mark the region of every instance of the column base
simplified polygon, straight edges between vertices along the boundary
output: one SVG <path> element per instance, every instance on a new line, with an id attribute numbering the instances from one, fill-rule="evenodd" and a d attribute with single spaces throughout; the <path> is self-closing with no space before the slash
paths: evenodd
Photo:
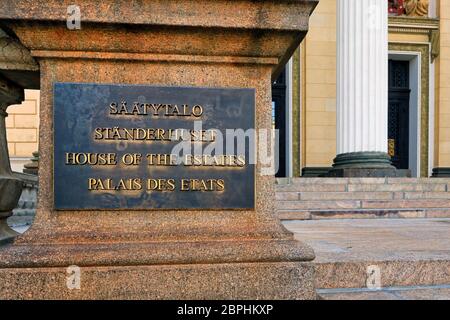
<path id="1" fill-rule="evenodd" d="M 439 178 L 449 178 L 450 176 L 450 167 L 442 167 L 438 168 L 434 168 L 433 171 L 432 177 Z"/>
<path id="2" fill-rule="evenodd" d="M 333 168 L 329 172 L 327 176 L 332 177 L 410 177 L 412 173 L 408 170 L 399 170 L 392 166 L 390 157 L 387 153 L 379 152 L 357 152 L 353 153 L 347 153 L 338 155 L 334 160 Z"/>
<path id="3" fill-rule="evenodd" d="M 411 178 L 411 171 L 409 170 L 388 169 L 374 168 L 360 168 L 362 169 L 354 168 L 349 168 L 347 169 L 333 169 L 328 173 L 327 177 L 346 178 L 380 178 L 388 177 L 399 178 Z"/>
<path id="4" fill-rule="evenodd" d="M 332 168 L 330 167 L 306 167 L 302 169 L 302 178 L 312 178 L 323 177 L 327 177 L 328 173 Z"/>

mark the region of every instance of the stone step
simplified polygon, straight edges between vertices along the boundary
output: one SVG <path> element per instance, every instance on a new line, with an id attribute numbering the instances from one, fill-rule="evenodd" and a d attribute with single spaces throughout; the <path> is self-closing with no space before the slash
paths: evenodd
<path id="1" fill-rule="evenodd" d="M 450 192 L 405 192 L 402 194 L 396 195 L 398 200 L 399 199 L 446 199 L 450 199 Z M 404 196 L 402 197 L 399 196 Z"/>
<path id="2" fill-rule="evenodd" d="M 399 209 L 412 208 L 416 209 L 425 208 L 450 208 L 450 200 L 444 199 L 421 199 L 419 200 L 395 200 L 391 201 L 375 200 L 370 200 L 364 201 L 366 200 L 361 201 L 361 208 L 366 209 Z"/>
<path id="3" fill-rule="evenodd" d="M 287 192 L 450 192 L 450 184 L 442 183 L 422 183 L 424 184 L 416 183 L 404 183 L 396 184 L 392 183 L 390 184 L 295 184 L 277 185 L 276 190 L 278 193 Z"/>
<path id="4" fill-rule="evenodd" d="M 450 209 L 440 209 L 438 210 L 360 210 L 323 210 L 319 211 L 301 210 L 286 210 L 278 211 L 278 216 L 280 220 L 288 221 L 289 220 L 314 220 L 337 219 L 387 219 L 385 218 L 393 219 L 416 218 L 450 218 Z"/>
<path id="5" fill-rule="evenodd" d="M 286 185 L 277 185 L 276 190 L 278 193 L 285 192 L 344 192 L 348 191 L 348 184 L 288 184 Z"/>
<path id="6" fill-rule="evenodd" d="M 294 233 L 296 239 L 308 244 L 314 249 L 317 257 L 314 261 L 316 277 L 316 287 L 320 289 L 367 289 L 374 285 L 381 288 L 402 287 L 433 286 L 450 286 L 450 219 L 366 219 L 354 220 L 342 220 L 312 221 L 292 221 L 284 222 L 285 227 Z"/>
<path id="7" fill-rule="evenodd" d="M 355 261 L 341 262 L 319 263 L 315 263 L 316 281 L 316 287 L 322 289 L 345 288 L 367 288 L 367 284 L 368 280 L 373 279 L 372 273 L 377 267 L 381 275 L 381 287 L 409 286 L 438 285 L 450 285 L 450 259 L 444 260 L 431 260 L 411 259 L 409 260 L 391 260 L 369 261 Z M 395 247 L 395 242 L 391 244 Z"/>
<path id="8" fill-rule="evenodd" d="M 419 209 L 442 208 L 450 208 L 450 200 L 444 199 L 424 199 L 414 200 L 409 200 L 329 200 L 325 201 L 321 200 L 301 201 L 302 200 L 294 201 L 276 201 L 276 208 L 279 210 L 308 210 L 312 211 L 319 210 L 332 210 L 355 209 Z"/>
<path id="9" fill-rule="evenodd" d="M 349 184 L 347 187 L 347 191 L 352 192 L 448 192 L 449 189 L 447 184 L 436 183 L 430 184 Z"/>
<path id="10" fill-rule="evenodd" d="M 300 200 L 304 201 L 319 200 L 393 200 L 395 195 L 391 192 L 375 192 L 371 193 L 361 192 L 277 192 L 276 195 L 276 200 L 281 201 L 295 201 Z"/>
<path id="11" fill-rule="evenodd" d="M 307 201 L 316 200 L 404 200 L 418 200 L 435 199 L 450 200 L 450 192 L 276 192 L 276 200 L 281 201 L 292 201 L 303 200 Z"/>
<path id="12" fill-rule="evenodd" d="M 446 178 L 430 179 L 419 178 L 415 179 L 395 178 L 346 178 L 342 179 L 330 178 L 312 178 L 306 179 L 297 178 L 293 179 L 277 179 L 276 205 L 280 218 L 285 220 L 300 219 L 305 220 L 339 218 L 402 218 L 449 217 L 450 205 L 450 179 Z"/>
<path id="13" fill-rule="evenodd" d="M 335 219 L 381 219 L 386 218 L 393 219 L 416 218 L 450 218 L 450 208 L 445 208 L 441 209 L 414 209 L 392 210 L 387 209 L 383 210 L 374 209 L 360 210 L 319 210 L 315 211 L 309 210 L 281 210 L 277 212 L 278 216 L 280 220 L 312 220 Z"/>
<path id="14" fill-rule="evenodd" d="M 450 300 L 450 285 L 442 285 L 440 286 L 423 286 L 401 287 L 395 287 L 383 288 L 380 290 L 362 289 L 321 289 L 317 290 L 319 297 L 324 300 Z"/>
<path id="15" fill-rule="evenodd" d="M 291 184 L 296 185 L 305 185 L 328 184 L 450 184 L 450 178 L 277 178 L 277 186 L 283 186 Z"/>
<path id="16" fill-rule="evenodd" d="M 276 201 L 276 208 L 279 210 L 326 210 L 326 209 L 330 210 L 353 209 L 361 209 L 361 201 L 353 200 L 343 200 L 341 201 Z"/>

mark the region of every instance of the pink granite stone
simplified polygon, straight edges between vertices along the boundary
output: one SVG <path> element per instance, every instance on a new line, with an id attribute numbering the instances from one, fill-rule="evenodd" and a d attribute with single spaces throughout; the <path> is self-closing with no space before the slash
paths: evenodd
<path id="1" fill-rule="evenodd" d="M 0 0 L 0 21 L 13 31 L 40 64 L 41 80 L 39 202 L 35 223 L 27 233 L 17 239 L 13 245 L 0 248 L 0 298 L 66 298 L 93 299 L 98 298 L 207 299 L 311 299 L 315 297 L 312 266 L 308 263 L 315 257 L 313 251 L 293 237 L 280 223 L 275 214 L 275 177 L 262 175 L 258 164 L 256 180 L 256 209 L 245 211 L 212 210 L 192 211 L 55 211 L 53 207 L 53 83 L 59 82 L 112 83 L 169 86 L 254 88 L 256 92 L 256 129 L 271 129 L 271 82 L 307 33 L 309 16 L 317 3 L 317 0 L 279 1 L 261 1 L 151 0 L 145 1 L 109 0 L 88 0 L 78 1 L 83 17 L 81 30 L 67 30 L 65 22 L 67 7 L 73 1 L 37 0 L 32 2 L 25 0 Z M 74 264 L 86 271 L 86 283 L 79 293 L 69 294 L 62 282 L 66 275 L 65 267 Z"/>

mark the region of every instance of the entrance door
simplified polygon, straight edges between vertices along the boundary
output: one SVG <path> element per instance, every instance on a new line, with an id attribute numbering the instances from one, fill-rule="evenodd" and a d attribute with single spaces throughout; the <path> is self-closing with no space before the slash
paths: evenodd
<path id="1" fill-rule="evenodd" d="M 276 173 L 276 177 L 286 177 L 286 133 L 286 91 L 287 87 L 286 80 L 286 70 L 284 70 L 276 81 L 272 84 L 272 97 L 273 113 L 274 127 L 278 130 L 279 138 L 278 151 L 278 172 Z"/>
<path id="2" fill-rule="evenodd" d="M 409 68 L 409 61 L 401 61 L 389 60 L 389 88 L 388 121 L 388 139 L 389 153 L 392 158 L 393 165 L 398 169 L 409 169 L 409 159 L 410 103 Z"/>

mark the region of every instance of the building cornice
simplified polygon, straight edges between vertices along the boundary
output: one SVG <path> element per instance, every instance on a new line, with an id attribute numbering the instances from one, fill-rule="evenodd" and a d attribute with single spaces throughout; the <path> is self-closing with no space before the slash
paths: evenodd
<path id="1" fill-rule="evenodd" d="M 400 16 L 389 17 L 389 33 L 414 34 L 420 34 L 428 36 L 428 41 L 431 46 L 431 60 L 433 61 L 439 56 L 440 52 L 439 41 L 440 43 L 440 20 L 437 18 L 416 17 Z"/>
<path id="2" fill-rule="evenodd" d="M 429 33 L 434 30 L 439 30 L 440 19 L 434 18 L 412 17 L 402 16 L 397 17 L 389 17 L 389 32 L 406 33 L 425 33 L 423 34 Z"/>

